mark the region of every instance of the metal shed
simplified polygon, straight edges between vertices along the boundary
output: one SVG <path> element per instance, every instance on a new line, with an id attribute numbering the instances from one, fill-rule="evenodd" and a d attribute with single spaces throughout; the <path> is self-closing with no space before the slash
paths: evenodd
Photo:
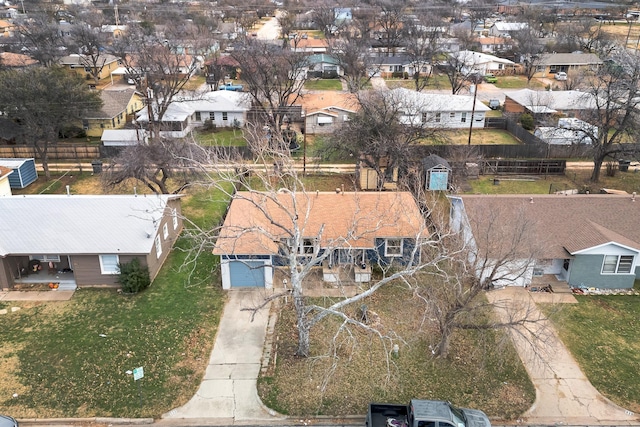
<path id="1" fill-rule="evenodd" d="M 451 169 L 452 171 L 450 164 L 444 159 L 436 155 L 432 154 L 422 160 L 422 167 L 426 174 L 426 180 L 425 189 L 435 191 L 447 191 L 449 184 Z"/>
<path id="2" fill-rule="evenodd" d="M 0 165 L 10 169 L 13 171 L 9 176 L 9 183 L 11 188 L 17 189 L 21 189 L 26 187 L 38 178 L 35 161 L 34 158 L 0 158 Z"/>

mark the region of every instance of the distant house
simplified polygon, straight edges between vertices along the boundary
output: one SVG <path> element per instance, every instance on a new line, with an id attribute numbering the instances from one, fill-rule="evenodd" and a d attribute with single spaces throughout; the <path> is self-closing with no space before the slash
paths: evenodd
<path id="1" fill-rule="evenodd" d="M 496 22 L 489 28 L 489 35 L 496 37 L 511 37 L 514 33 L 528 28 L 528 24 L 523 22 Z"/>
<path id="2" fill-rule="evenodd" d="M 593 143 L 593 138 L 597 138 L 598 132 L 598 127 L 585 122 L 576 118 L 559 118 L 557 126 L 545 127 L 538 127 L 533 134 L 548 144 L 553 145 L 591 144 Z"/>
<path id="3" fill-rule="evenodd" d="M 100 54 L 95 62 L 90 56 L 79 54 L 72 54 L 63 57 L 59 60 L 59 64 L 63 67 L 72 71 L 84 77 L 88 80 L 92 80 L 95 73 L 98 77 L 100 81 L 110 77 L 111 73 L 119 67 L 119 61 L 117 57 L 109 54 Z"/>
<path id="4" fill-rule="evenodd" d="M 102 34 L 106 34 L 113 39 L 117 39 L 121 37 L 126 33 L 127 29 L 127 25 L 102 25 L 100 30 Z"/>
<path id="5" fill-rule="evenodd" d="M 405 55 L 400 55 L 396 56 L 383 56 L 375 58 L 373 62 L 377 64 L 377 67 L 379 71 L 379 75 L 384 78 L 388 78 L 397 76 L 398 74 L 402 77 L 403 73 L 408 73 L 411 62 L 409 58 Z"/>
<path id="6" fill-rule="evenodd" d="M 491 110 L 481 102 L 475 102 L 475 112 L 473 96 L 429 93 L 418 92 L 404 88 L 398 88 L 388 91 L 387 96 L 391 97 L 391 102 L 402 103 L 402 115 L 399 120 L 405 124 L 417 127 L 432 128 L 469 128 L 473 119 L 473 127 L 484 128 L 486 112 Z"/>
<path id="7" fill-rule="evenodd" d="M 329 134 L 333 132 L 349 119 L 360 108 L 356 97 L 352 94 L 327 91 L 316 93 L 308 93 L 299 98 L 296 104 L 301 106 L 304 116 L 304 129 L 307 134 Z"/>
<path id="8" fill-rule="evenodd" d="M 501 37 L 490 36 L 488 37 L 480 37 L 475 40 L 480 46 L 481 52 L 486 53 L 492 54 L 510 49 L 512 45 L 512 40 L 507 38 Z"/>
<path id="9" fill-rule="evenodd" d="M 0 20 L 0 38 L 5 37 L 13 37 L 13 36 L 16 29 L 16 25 L 6 20 Z"/>
<path id="10" fill-rule="evenodd" d="M 85 129 L 87 136 L 100 137 L 105 129 L 122 129 L 125 125 L 134 115 L 138 111 L 144 108 L 144 100 L 141 94 L 136 91 L 134 86 L 129 88 L 118 90 L 101 90 L 100 94 L 103 104 L 100 110 L 90 111 L 85 114 L 82 120 L 83 129 Z"/>
<path id="11" fill-rule="evenodd" d="M 294 231 L 294 226 L 298 226 L 302 237 L 298 251 L 302 262 L 314 253 L 326 259 L 316 266 L 322 270 L 323 279 L 328 282 L 335 282 L 343 278 L 352 282 L 367 282 L 371 280 L 371 267 L 376 264 L 387 265 L 394 263 L 405 265 L 418 262 L 420 255 L 417 247 L 419 236 L 425 225 L 421 213 L 411 193 L 405 192 L 350 192 L 280 193 L 273 195 L 240 191 L 234 195 L 213 252 L 220 257 L 222 284 L 223 289 L 246 287 L 273 288 L 273 269 L 286 265 L 286 254 L 282 244 L 291 236 L 287 229 Z M 296 224 L 291 221 L 295 214 Z"/>
<path id="12" fill-rule="evenodd" d="M 333 56 L 324 53 L 322 54 L 309 55 L 306 60 L 308 67 L 306 72 L 307 74 L 307 78 L 333 78 L 344 75 L 344 72 L 339 61 Z"/>
<path id="13" fill-rule="evenodd" d="M 226 91 L 212 91 L 195 98 L 178 98 L 169 105 L 160 123 L 160 135 L 171 137 L 182 138 L 186 136 L 196 127 L 201 126 L 208 121 L 219 127 L 243 127 L 246 123 L 246 115 L 252 105 L 248 94 L 242 92 Z M 138 111 L 136 120 L 147 128 L 149 119 L 147 109 Z"/>
<path id="14" fill-rule="evenodd" d="M 304 52 L 318 54 L 329 52 L 327 40 L 313 37 L 309 37 L 305 34 L 301 35 L 297 35 L 289 41 L 290 46 L 292 51 L 297 52 Z"/>
<path id="15" fill-rule="evenodd" d="M 462 70 L 464 74 L 476 73 L 485 74 L 489 73 L 502 74 L 513 71 L 516 67 L 516 65 L 513 61 L 495 56 L 483 53 L 466 50 L 461 51 L 449 54 L 463 65 Z"/>
<path id="16" fill-rule="evenodd" d="M 566 116 L 579 118 L 583 115 L 585 111 L 591 111 L 597 107 L 596 100 L 590 93 L 572 90 L 564 91 L 546 91 L 542 90 L 536 91 L 529 89 L 523 89 L 506 94 L 504 105 L 504 112 L 509 113 L 522 113 L 526 112 L 536 115 L 544 114 L 549 115 L 560 113 Z"/>
<path id="17" fill-rule="evenodd" d="M 558 72 L 563 72 L 568 73 L 573 71 L 588 70 L 595 70 L 604 63 L 596 54 L 590 53 L 547 53 L 542 55 L 537 66 L 535 77 L 546 77 L 554 74 Z"/>
<path id="18" fill-rule="evenodd" d="M 137 196 L 27 195 L 23 196 L 0 197 L 0 254 L 0 289 L 12 289 L 16 283 L 40 283 L 55 282 L 60 284 L 60 289 L 74 289 L 78 286 L 118 286 L 119 263 L 128 262 L 135 258 L 148 267 L 152 280 L 156 276 L 182 229 L 180 195 Z"/>
<path id="19" fill-rule="evenodd" d="M 491 240 L 483 237 L 483 225 L 487 223 L 489 213 L 497 213 L 496 218 L 507 232 L 503 239 L 520 238 L 524 236 L 508 236 L 515 232 L 517 223 L 525 220 L 529 227 L 526 238 L 538 243 L 540 253 L 521 275 L 500 281 L 499 285 L 528 286 L 534 276 L 553 275 L 556 279 L 567 282 L 571 287 L 590 287 L 604 289 L 631 289 L 640 275 L 640 205 L 634 195 L 619 196 L 615 195 L 466 195 L 451 197 L 452 207 L 451 217 L 453 230 L 460 230 L 479 252 L 494 253 L 493 258 L 503 256 L 498 251 L 501 246 L 489 247 Z M 530 255 L 523 246 L 522 262 Z"/>
<path id="20" fill-rule="evenodd" d="M 0 52 L 0 66 L 6 68 L 15 69 L 19 69 L 32 67 L 37 66 L 39 62 L 27 55 L 8 52 Z"/>

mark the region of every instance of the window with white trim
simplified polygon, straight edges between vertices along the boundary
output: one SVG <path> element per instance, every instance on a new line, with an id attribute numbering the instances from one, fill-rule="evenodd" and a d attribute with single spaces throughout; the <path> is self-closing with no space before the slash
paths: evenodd
<path id="1" fill-rule="evenodd" d="M 435 121 L 436 123 L 440 123 L 441 121 L 441 113 L 437 112 L 439 113 L 436 113 L 435 117 Z"/>
<path id="2" fill-rule="evenodd" d="M 29 257 L 32 260 L 37 260 L 43 262 L 41 263 L 54 262 L 60 262 L 60 256 L 58 255 L 34 255 Z"/>
<path id="3" fill-rule="evenodd" d="M 166 240 L 169 236 L 168 225 L 165 223 L 163 226 L 163 238 Z"/>
<path id="4" fill-rule="evenodd" d="M 398 238 L 391 238 L 385 240 L 385 256 L 390 257 L 397 257 L 402 256 L 403 248 L 403 240 Z"/>
<path id="5" fill-rule="evenodd" d="M 462 112 L 461 115 L 461 122 L 464 123 L 465 123 L 467 118 L 467 114 L 466 112 Z"/>
<path id="6" fill-rule="evenodd" d="M 175 209 L 172 209 L 172 221 L 174 230 L 177 229 L 178 225 L 177 209 L 173 208 Z"/>
<path id="7" fill-rule="evenodd" d="M 215 112 L 209 112 L 209 118 L 211 121 L 215 121 Z"/>
<path id="8" fill-rule="evenodd" d="M 222 112 L 222 119 L 223 121 L 227 121 L 228 119 L 228 113 L 226 112 Z"/>
<path id="9" fill-rule="evenodd" d="M 119 262 L 119 255 L 99 255 L 100 269 L 101 267 L 101 274 L 106 275 L 115 275 L 120 273 Z"/>
<path id="10" fill-rule="evenodd" d="M 156 257 L 158 258 L 161 256 L 162 252 L 162 247 L 161 240 L 159 235 L 156 235 L 155 239 L 155 243 Z"/>
<path id="11" fill-rule="evenodd" d="M 634 260 L 634 256 L 630 255 L 605 255 L 602 268 L 602 274 L 627 274 L 631 273 L 632 268 Z"/>

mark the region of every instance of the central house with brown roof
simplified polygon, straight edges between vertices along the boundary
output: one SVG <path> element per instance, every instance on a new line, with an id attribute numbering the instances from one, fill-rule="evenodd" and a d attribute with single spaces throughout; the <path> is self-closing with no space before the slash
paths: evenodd
<path id="1" fill-rule="evenodd" d="M 392 264 L 413 265 L 420 260 L 419 242 L 422 234 L 426 232 L 421 213 L 410 192 L 291 192 L 286 190 L 275 193 L 239 191 L 234 196 L 213 252 L 220 257 L 223 289 L 242 287 L 272 287 L 274 268 L 287 265 L 291 256 L 298 257 L 299 265 L 321 268 L 324 280 L 330 282 L 345 280 L 353 282 L 370 282 L 372 265 L 388 266 Z"/>
<path id="2" fill-rule="evenodd" d="M 493 245 L 498 237 L 485 238 L 483 227 L 489 220 L 498 221 L 502 230 L 514 230 L 510 233 L 504 234 L 499 238 L 507 240 L 523 239 L 521 260 L 531 256 L 525 249 L 529 247 L 536 247 L 535 260 L 527 265 L 527 271 L 502 284 L 521 286 L 529 285 L 534 276 L 554 275 L 557 279 L 568 283 L 570 287 L 583 287 L 605 289 L 631 289 L 640 275 L 640 202 L 634 195 L 468 195 L 451 197 L 452 205 L 451 216 L 453 228 L 464 233 L 471 244 L 476 246 L 479 253 L 488 252 L 483 246 Z M 490 219 L 491 213 L 500 211 L 500 215 Z M 528 224 L 526 231 L 522 224 Z"/>

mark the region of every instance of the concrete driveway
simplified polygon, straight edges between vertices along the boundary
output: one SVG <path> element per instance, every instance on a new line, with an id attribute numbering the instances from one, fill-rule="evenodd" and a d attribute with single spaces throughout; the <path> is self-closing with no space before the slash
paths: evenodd
<path id="1" fill-rule="evenodd" d="M 509 287 L 504 289 L 492 291 L 487 294 L 488 299 L 497 305 L 496 311 L 505 322 L 509 317 L 509 313 L 527 313 L 527 318 L 536 322 L 529 325 L 529 331 L 522 328 L 512 334 L 516 349 L 536 389 L 536 399 L 533 405 L 522 417 L 521 423 L 532 425 L 638 425 L 638 415 L 617 406 L 601 395 L 592 385 L 581 370 L 575 360 L 561 341 L 551 323 L 537 308 L 528 290 L 518 287 Z M 555 294 L 546 294 L 553 298 Z"/>

